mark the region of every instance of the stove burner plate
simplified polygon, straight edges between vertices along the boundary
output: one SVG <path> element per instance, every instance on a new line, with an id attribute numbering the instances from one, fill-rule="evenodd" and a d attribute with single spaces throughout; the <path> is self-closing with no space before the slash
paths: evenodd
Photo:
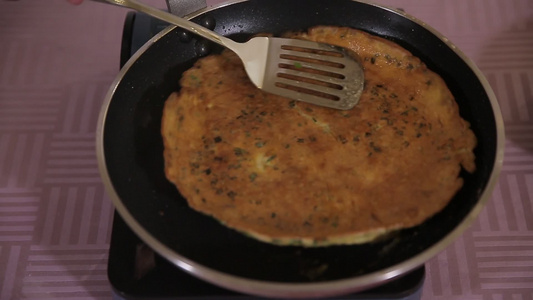
<path id="1" fill-rule="evenodd" d="M 130 229 L 119 215 L 115 212 L 113 224 L 108 264 L 108 278 L 114 290 L 115 296 L 120 299 L 152 299 L 156 298 L 177 299 L 205 299 L 260 299 L 253 296 L 241 294 L 218 287 L 191 276 L 160 256 L 143 243 Z M 332 299 L 419 299 L 425 275 L 425 268 L 421 267 L 399 278 L 377 288 L 351 295 Z"/>

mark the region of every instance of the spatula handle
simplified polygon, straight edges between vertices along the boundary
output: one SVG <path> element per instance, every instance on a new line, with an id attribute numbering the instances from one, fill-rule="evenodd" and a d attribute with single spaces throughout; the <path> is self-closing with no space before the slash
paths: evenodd
<path id="1" fill-rule="evenodd" d="M 145 4 L 136 0 L 92 0 L 92 1 L 120 6 L 130 8 L 144 13 L 153 17 L 177 26 L 181 28 L 201 36 L 211 41 L 226 47 L 233 49 L 235 42 L 203 27 L 197 24 L 167 12 Z"/>

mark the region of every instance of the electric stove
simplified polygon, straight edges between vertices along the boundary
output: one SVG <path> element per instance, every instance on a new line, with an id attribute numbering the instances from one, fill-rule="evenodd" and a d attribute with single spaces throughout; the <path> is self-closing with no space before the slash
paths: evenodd
<path id="1" fill-rule="evenodd" d="M 218 287 L 203 281 L 183 271 L 157 254 L 139 239 L 125 223 L 115 211 L 113 222 L 108 264 L 108 277 L 113 289 L 113 299 L 262 299 L 257 297 L 238 293 Z M 329 299 L 387 299 L 410 300 L 420 299 L 426 270 L 423 266 L 397 279 L 389 282 L 381 286 L 359 293 L 335 297 Z M 121 54 L 121 66 L 148 40 L 167 26 L 167 24 L 140 13 L 129 12 L 126 17 L 123 35 Z"/>

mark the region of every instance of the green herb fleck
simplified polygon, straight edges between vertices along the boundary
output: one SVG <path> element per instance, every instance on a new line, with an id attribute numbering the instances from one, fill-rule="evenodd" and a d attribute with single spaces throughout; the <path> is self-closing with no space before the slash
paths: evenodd
<path id="1" fill-rule="evenodd" d="M 411 106 L 410 108 L 401 113 L 401 115 L 403 115 L 407 116 L 410 111 L 412 111 L 417 112 L 418 110 L 418 108 L 414 106 Z"/>
<path id="2" fill-rule="evenodd" d="M 379 119 L 386 121 L 389 126 L 393 125 L 394 122 L 388 118 L 384 117 L 383 117 Z"/>
<path id="3" fill-rule="evenodd" d="M 297 101 L 293 100 L 289 102 L 289 106 L 290 108 L 294 108 L 296 104 L 296 102 Z"/>
<path id="4" fill-rule="evenodd" d="M 229 164 L 228 169 L 237 169 L 241 168 L 241 164 L 240 163 L 236 163 L 238 164 L 230 165 Z"/>
<path id="5" fill-rule="evenodd" d="M 236 192 L 232 191 L 229 191 L 227 194 L 227 196 L 233 200 L 234 200 L 236 195 L 237 195 Z"/>
<path id="6" fill-rule="evenodd" d="M 254 181 L 257 177 L 258 175 L 254 172 L 255 173 L 251 173 L 249 176 L 250 181 L 253 182 L 254 182 Z"/>
<path id="7" fill-rule="evenodd" d="M 338 135 L 338 137 L 339 141 L 343 144 L 347 143 L 347 139 L 343 136 L 342 135 Z"/>
<path id="8" fill-rule="evenodd" d="M 234 147 L 234 154 L 237 156 L 241 156 L 247 152 L 241 148 L 236 147 L 235 149 Z"/>
<path id="9" fill-rule="evenodd" d="M 383 152 L 382 151 L 382 149 L 374 144 L 373 142 L 370 142 L 369 146 L 373 149 L 372 150 L 376 152 L 377 153 Z"/>
<path id="10" fill-rule="evenodd" d="M 277 157 L 277 155 L 273 155 L 269 157 L 266 161 L 267 163 L 271 161 Z"/>
<path id="11" fill-rule="evenodd" d="M 299 62 L 295 62 L 294 65 L 294 67 L 298 69 L 303 67 L 301 63 Z"/>

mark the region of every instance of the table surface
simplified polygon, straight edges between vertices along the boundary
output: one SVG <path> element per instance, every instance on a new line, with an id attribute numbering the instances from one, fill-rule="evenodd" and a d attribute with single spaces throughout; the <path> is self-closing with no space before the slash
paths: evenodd
<path id="1" fill-rule="evenodd" d="M 106 194 L 97 169 L 95 150 L 95 130 L 101 103 L 118 70 L 121 33 L 126 10 L 89 1 L 80 6 L 68 5 L 65 0 L 0 0 L 0 299 L 110 299 L 112 291 L 107 280 L 106 267 L 113 208 Z M 533 1 L 527 0 L 384 0 L 375 2 L 400 8 L 424 21 L 445 35 L 476 63 L 488 79 L 498 98 L 506 125 L 506 149 L 503 170 L 492 197 L 474 224 L 454 243 L 427 263 L 427 275 L 422 299 L 533 299 Z M 151 0 L 146 2 L 163 7 L 163 0 Z M 221 1 L 211 0 L 211 5 Z"/>

